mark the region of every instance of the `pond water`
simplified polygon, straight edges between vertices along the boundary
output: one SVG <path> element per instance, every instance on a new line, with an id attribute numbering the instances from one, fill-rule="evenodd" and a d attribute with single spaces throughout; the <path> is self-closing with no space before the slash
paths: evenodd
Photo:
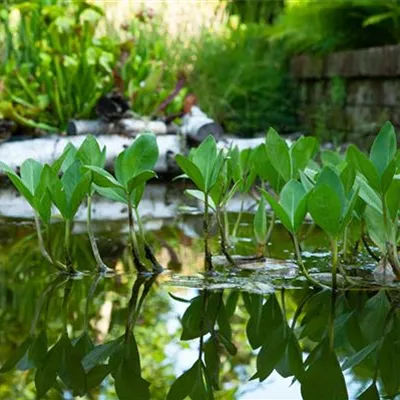
<path id="1" fill-rule="evenodd" d="M 30 213 L 14 194 L 1 194 L 13 201 L 2 201 L 0 227 L 0 364 L 0 399 L 35 399 L 38 393 L 48 399 L 71 399 L 81 397 L 88 399 L 194 399 L 342 399 L 351 398 L 372 399 L 400 397 L 400 330 L 399 297 L 396 287 L 377 288 L 372 284 L 365 290 L 310 290 L 298 275 L 289 237 L 278 223 L 268 244 L 268 260 L 249 264 L 243 271 L 221 266 L 214 277 L 202 273 L 204 267 L 201 217 L 195 203 L 188 203 L 180 194 L 182 188 L 160 186 L 147 193 L 141 212 L 144 216 L 146 238 L 158 260 L 167 270 L 157 276 L 137 276 L 129 256 L 125 209 L 97 202 L 94 226 L 99 248 L 105 262 L 116 273 L 108 276 L 97 275 L 84 223 L 78 216 L 72 240 L 72 251 L 75 267 L 84 274 L 75 278 L 57 275 L 42 257 L 38 248 L 33 222 L 28 218 L 16 218 Z M 312 225 L 304 225 L 302 232 L 302 250 L 308 269 L 322 274 L 329 271 L 329 256 L 326 237 Z M 257 253 L 252 232 L 252 215 L 246 213 L 240 226 L 240 239 L 234 243 L 234 253 L 249 257 Z M 349 269 L 352 274 L 368 281 L 374 261 L 362 254 Z M 55 254 L 62 252 L 63 228 L 61 222 L 52 225 L 51 246 Z M 236 199 L 229 215 L 230 225 L 234 224 L 242 200 Z M 251 207 L 252 199 L 245 199 L 246 209 Z M 219 245 L 214 241 L 212 247 L 215 253 Z"/>

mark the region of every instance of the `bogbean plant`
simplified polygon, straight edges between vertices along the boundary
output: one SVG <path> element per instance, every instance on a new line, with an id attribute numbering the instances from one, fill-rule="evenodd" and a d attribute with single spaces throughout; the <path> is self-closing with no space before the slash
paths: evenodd
<path id="1" fill-rule="evenodd" d="M 298 233 L 308 213 L 314 222 L 321 228 L 330 240 L 332 259 L 332 286 L 337 287 L 337 269 L 347 284 L 356 284 L 347 274 L 339 259 L 339 244 L 343 242 L 343 259 L 347 257 L 348 243 L 355 243 L 356 250 L 361 239 L 370 254 L 371 252 L 367 242 L 371 241 L 380 249 L 382 266 L 390 265 L 396 278 L 400 280 L 400 263 L 397 251 L 398 233 L 398 215 L 400 204 L 400 193 L 399 156 L 395 131 L 391 123 L 387 122 L 376 137 L 368 157 L 352 144 L 344 155 L 331 151 L 324 151 L 317 157 L 319 147 L 315 138 L 303 136 L 289 145 L 275 130 L 270 129 L 263 144 L 252 150 L 231 149 L 218 152 L 214 139 L 210 136 L 186 158 L 181 155 L 176 156 L 177 163 L 199 190 L 186 191 L 205 203 L 204 223 L 206 270 L 212 270 L 211 255 L 208 244 L 210 233 L 210 208 L 215 214 L 218 226 L 222 226 L 220 214 L 236 191 L 248 192 L 257 177 L 259 200 L 253 223 L 255 238 L 258 244 L 263 247 L 263 255 L 277 217 L 291 236 L 297 261 L 301 272 L 312 286 L 322 286 L 307 270 L 302 259 Z M 235 264 L 225 245 L 229 239 L 229 227 L 225 224 L 219 230 L 223 252 L 231 264 Z M 267 218 L 265 199 L 270 204 L 273 217 Z M 234 231 L 235 236 L 240 221 L 241 210 Z"/>
<path id="2" fill-rule="evenodd" d="M 158 158 L 158 149 L 155 137 L 149 134 L 142 134 L 129 147 L 119 154 L 115 163 L 116 179 L 104 169 L 106 157 L 106 148 L 101 149 L 95 138 L 89 135 L 77 150 L 72 144 L 67 145 L 62 155 L 52 165 L 40 163 L 31 159 L 26 160 L 21 166 L 19 175 L 10 167 L 4 163 L 0 162 L 0 167 L 7 175 L 16 188 L 28 202 L 34 211 L 37 232 L 40 248 L 45 258 L 58 269 L 70 273 L 75 273 L 71 251 L 71 235 L 72 225 L 80 205 L 87 199 L 87 230 L 96 263 L 100 272 L 106 272 L 110 270 L 102 261 L 91 226 L 91 207 L 92 197 L 95 192 L 110 199 L 127 204 L 132 252 L 135 266 L 140 273 L 147 270 L 141 259 L 141 254 L 135 231 L 134 220 L 132 209 L 135 210 L 137 220 L 145 254 L 152 264 L 154 271 L 159 272 L 161 268 L 145 241 L 143 228 L 140 219 L 138 208 L 147 181 L 157 175 L 153 170 Z M 41 222 L 45 227 L 50 238 L 52 210 L 53 204 L 60 213 L 65 223 L 64 248 L 64 261 L 55 260 L 44 240 L 41 228 Z"/>

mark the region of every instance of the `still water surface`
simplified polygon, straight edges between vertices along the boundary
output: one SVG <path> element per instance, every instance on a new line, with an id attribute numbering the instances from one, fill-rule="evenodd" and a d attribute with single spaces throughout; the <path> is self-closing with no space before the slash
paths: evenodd
<path id="1" fill-rule="evenodd" d="M 189 214 L 178 196 L 167 204 L 168 212 L 163 212 L 156 198 L 149 203 L 156 216 L 146 218 L 147 238 L 159 262 L 169 270 L 156 277 L 135 275 L 126 243 L 127 231 L 123 218 L 99 219 L 94 226 L 100 250 L 107 265 L 116 271 L 115 275 L 99 276 L 94 273 L 94 263 L 83 223 L 77 222 L 74 227 L 73 252 L 76 268 L 85 273 L 76 279 L 57 276 L 38 251 L 33 223 L 27 219 L 16 219 L 5 215 L 0 221 L 0 365 L 4 366 L 0 378 L 0 399 L 35 399 L 38 393 L 48 399 L 71 399 L 80 397 L 88 399 L 194 399 L 354 399 L 397 398 L 400 388 L 400 335 L 399 294 L 395 288 L 342 291 L 312 291 L 298 278 L 289 239 L 278 225 L 269 246 L 269 260 L 240 271 L 221 268 L 215 277 L 206 277 L 201 273 L 203 265 L 200 215 Z M 330 270 L 326 238 L 312 226 L 305 226 L 302 235 L 303 254 L 309 267 L 321 272 Z M 235 253 L 253 256 L 257 250 L 252 240 L 251 215 L 246 215 L 241 225 L 240 240 L 235 243 Z M 52 228 L 51 244 L 54 252 L 62 252 L 63 226 L 56 223 Z M 367 279 L 372 261 L 364 256 L 355 262 L 356 273 Z M 111 211 L 100 207 L 96 213 L 103 215 Z M 233 212 L 230 216 L 232 224 L 236 217 Z"/>

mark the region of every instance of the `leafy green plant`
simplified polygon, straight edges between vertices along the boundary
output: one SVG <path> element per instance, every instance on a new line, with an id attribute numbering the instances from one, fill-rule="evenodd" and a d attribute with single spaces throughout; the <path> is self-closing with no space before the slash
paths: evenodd
<path id="1" fill-rule="evenodd" d="M 92 165 L 87 165 L 83 168 L 89 173 L 97 191 L 101 195 L 115 201 L 127 204 L 128 208 L 128 212 L 130 239 L 135 265 L 139 272 L 146 271 L 146 267 L 140 260 L 140 252 L 134 224 L 133 209 L 135 210 L 142 241 L 145 243 L 144 233 L 141 227 L 140 217 L 138 211 L 138 207 L 143 194 L 146 182 L 150 179 L 156 177 L 156 175 L 153 169 L 158 159 L 159 153 L 156 139 L 154 135 L 148 134 L 141 134 L 127 149 L 120 153 L 115 162 L 115 177 L 100 167 Z M 159 269 L 159 265 L 152 264 L 154 268 Z M 151 250 L 147 247 L 147 253 Z"/>
<path id="2" fill-rule="evenodd" d="M 212 258 L 209 246 L 210 227 L 209 214 L 209 197 L 212 189 L 217 184 L 219 175 L 225 161 L 225 157 L 222 150 L 218 151 L 214 137 L 209 135 L 202 143 L 199 147 L 191 151 L 189 158 L 179 154 L 176 157 L 176 162 L 185 174 L 183 177 L 189 178 L 204 195 L 204 240 L 205 262 L 205 270 L 210 271 L 213 269 L 212 264 Z"/>
<path id="3" fill-rule="evenodd" d="M 365 217 L 366 224 L 370 236 L 380 249 L 384 258 L 387 258 L 396 276 L 400 278 L 400 264 L 397 252 L 397 224 L 399 204 L 399 198 L 400 182 L 395 175 L 397 168 L 397 140 L 393 125 L 387 122 L 380 131 L 373 144 L 371 149 L 369 158 L 353 145 L 350 146 L 345 156 L 363 178 L 359 180 L 360 184 L 360 197 L 366 202 Z"/>
<path id="4" fill-rule="evenodd" d="M 49 184 L 49 174 L 57 174 L 61 166 L 68 154 L 69 148 L 51 166 L 42 164 L 32 159 L 27 159 L 21 166 L 19 176 L 14 170 L 4 163 L 0 161 L 0 167 L 7 175 L 20 194 L 25 198 L 34 211 L 35 215 L 35 225 L 40 248 L 43 255 L 52 265 L 59 269 L 65 269 L 65 265 L 54 259 L 46 248 L 43 237 L 40 222 L 42 222 L 49 231 L 51 219 L 51 198 L 48 186 Z"/>
<path id="5" fill-rule="evenodd" d="M 342 274 L 346 277 L 346 273 L 341 267 L 338 258 L 338 239 L 342 236 L 345 229 L 352 217 L 358 196 L 359 188 L 357 187 L 347 192 L 345 186 L 337 170 L 332 166 L 325 166 L 319 175 L 314 188 L 311 190 L 308 201 L 308 209 L 315 223 L 321 227 L 331 239 L 332 257 L 332 286 L 336 289 L 336 278 L 337 268 L 341 269 Z"/>

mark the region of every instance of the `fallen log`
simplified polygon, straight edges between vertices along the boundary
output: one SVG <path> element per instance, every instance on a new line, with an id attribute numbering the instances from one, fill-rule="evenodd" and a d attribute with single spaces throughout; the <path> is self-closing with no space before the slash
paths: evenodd
<path id="1" fill-rule="evenodd" d="M 7 141 L 0 144 L 0 161 L 7 163 L 10 167 L 16 170 L 20 167 L 24 160 L 31 158 L 43 163 L 51 163 L 61 155 L 66 145 L 71 143 L 78 148 L 85 139 L 86 135 L 78 135 L 76 136 L 51 136 L 33 139 L 17 141 Z M 154 170 L 159 174 L 176 172 L 176 167 L 173 155 L 175 154 L 188 152 L 185 137 L 181 135 L 157 135 L 157 142 L 159 147 L 160 155 L 159 159 Z M 133 138 L 119 135 L 102 135 L 96 136 L 100 146 L 106 146 L 107 150 L 107 155 L 106 164 L 107 168 L 112 169 L 115 158 L 118 154 L 132 143 Z M 246 139 L 227 137 L 218 143 L 219 148 L 228 148 L 232 145 L 237 146 L 241 149 L 255 147 L 264 142 L 264 138 Z"/>

